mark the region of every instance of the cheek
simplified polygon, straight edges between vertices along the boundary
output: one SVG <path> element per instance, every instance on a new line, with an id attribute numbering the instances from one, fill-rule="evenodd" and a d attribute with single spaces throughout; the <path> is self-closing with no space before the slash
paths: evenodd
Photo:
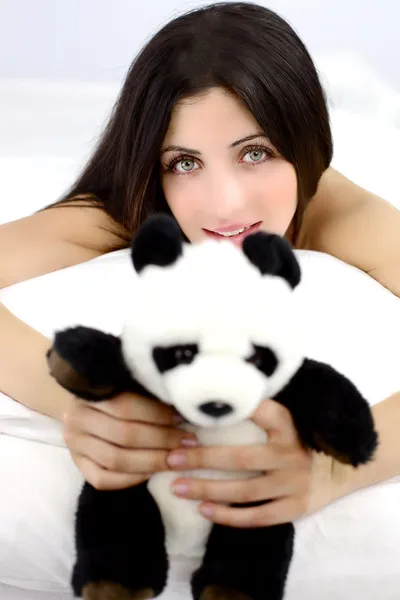
<path id="1" fill-rule="evenodd" d="M 180 176 L 173 176 L 162 179 L 162 185 L 165 198 L 172 213 L 179 223 L 186 235 L 194 242 L 199 235 L 198 233 L 199 225 L 197 224 L 203 223 L 204 205 L 204 199 L 207 195 L 204 189 L 204 178 Z"/>
<path id="2" fill-rule="evenodd" d="M 284 234 L 294 215 L 297 205 L 297 178 L 295 169 L 289 162 L 276 160 L 274 166 L 263 179 L 259 181 L 259 193 L 256 197 L 258 198 L 259 210 L 265 218 L 265 226 L 277 233 Z"/>

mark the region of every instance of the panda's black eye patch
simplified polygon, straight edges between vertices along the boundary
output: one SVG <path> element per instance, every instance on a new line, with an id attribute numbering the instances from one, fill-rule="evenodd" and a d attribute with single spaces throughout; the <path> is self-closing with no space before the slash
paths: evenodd
<path id="1" fill-rule="evenodd" d="M 278 360 L 274 352 L 269 348 L 256 345 L 253 345 L 253 352 L 251 356 L 246 361 L 252 364 L 267 376 L 272 376 L 276 369 L 278 365 Z"/>
<path id="2" fill-rule="evenodd" d="M 198 344 L 186 344 L 184 345 L 179 345 L 163 347 L 155 347 L 153 350 L 153 358 L 158 369 L 162 373 L 172 369 L 183 364 L 190 364 L 194 359 L 198 352 Z"/>

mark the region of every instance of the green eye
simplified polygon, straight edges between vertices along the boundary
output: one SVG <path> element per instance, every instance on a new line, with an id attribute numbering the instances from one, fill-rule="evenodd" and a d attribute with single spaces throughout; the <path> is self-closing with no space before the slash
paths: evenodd
<path id="1" fill-rule="evenodd" d="M 257 149 L 259 150 L 253 150 L 249 153 L 252 157 L 253 162 L 258 162 L 259 160 L 263 158 L 263 150 Z"/>
<path id="2" fill-rule="evenodd" d="M 182 169 L 186 171 L 190 171 L 193 169 L 194 165 L 194 161 L 189 159 L 185 159 L 179 163 Z"/>

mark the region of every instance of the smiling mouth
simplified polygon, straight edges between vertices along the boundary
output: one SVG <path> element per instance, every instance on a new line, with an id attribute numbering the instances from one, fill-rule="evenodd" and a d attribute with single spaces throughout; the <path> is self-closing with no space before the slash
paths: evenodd
<path id="1" fill-rule="evenodd" d="M 261 224 L 261 222 L 258 222 L 251 225 L 244 226 L 241 228 L 228 231 L 217 231 L 209 230 L 204 228 L 203 231 L 207 234 L 212 237 L 221 239 L 222 238 L 236 238 L 246 233 L 247 234 L 254 232 Z"/>

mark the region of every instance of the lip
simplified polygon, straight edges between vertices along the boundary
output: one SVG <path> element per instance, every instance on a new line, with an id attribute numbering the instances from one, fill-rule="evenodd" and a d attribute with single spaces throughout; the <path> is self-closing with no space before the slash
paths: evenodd
<path id="1" fill-rule="evenodd" d="M 214 233 L 224 233 L 241 229 L 245 227 L 248 227 L 253 224 L 249 223 L 246 224 L 242 223 L 234 223 L 224 227 L 220 227 L 217 229 L 213 230 Z"/>
<path id="2" fill-rule="evenodd" d="M 247 227 L 248 225 L 233 224 L 226 227 L 222 227 L 217 230 L 212 231 L 207 229 L 203 228 L 203 230 L 207 235 L 213 239 L 229 241 L 238 244 L 242 242 L 244 238 L 253 233 L 261 226 L 262 222 L 261 221 L 253 224 L 246 230 L 236 235 L 231 236 L 227 237 L 219 234 L 219 232 L 224 233 Z"/>

